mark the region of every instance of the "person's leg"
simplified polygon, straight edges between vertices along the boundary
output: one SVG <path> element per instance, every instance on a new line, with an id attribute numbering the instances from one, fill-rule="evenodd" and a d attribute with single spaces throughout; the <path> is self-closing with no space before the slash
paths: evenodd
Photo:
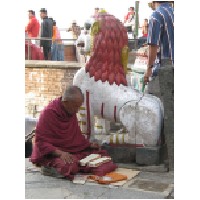
<path id="1" fill-rule="evenodd" d="M 169 166 L 169 170 L 173 170 L 174 168 L 174 68 L 170 65 L 162 65 L 160 69 L 159 68 L 160 87 L 160 91 L 163 98 L 164 112 L 164 130 L 165 142 L 167 146 L 167 151 Z"/>
<path id="2" fill-rule="evenodd" d="M 62 159 L 50 156 L 48 157 L 47 155 L 47 157 L 43 159 L 43 161 L 39 164 L 44 167 L 44 172 L 50 173 L 48 174 L 43 173 L 44 175 L 48 175 L 53 176 L 55 173 L 53 170 L 57 172 L 58 175 L 55 176 L 62 175 L 64 177 L 68 178 L 68 179 L 72 180 L 75 174 L 78 173 L 79 169 L 78 165 L 78 161 L 75 155 L 74 158 L 74 162 L 72 164 L 66 163 L 64 163 L 64 161 Z M 49 169 L 51 170 L 48 170 Z"/>
<path id="3" fill-rule="evenodd" d="M 106 162 L 108 163 L 104 163 L 97 167 L 93 168 L 94 167 L 84 166 L 80 166 L 80 172 L 85 173 L 91 173 L 98 176 L 103 176 L 107 173 L 114 171 L 117 167 L 117 165 L 111 161 Z M 109 156 L 106 150 L 101 150 L 88 148 L 81 152 L 80 152 L 77 154 L 76 155 L 77 160 L 79 160 L 83 159 L 87 156 L 91 154 L 100 154 L 102 156 Z"/>
<path id="4" fill-rule="evenodd" d="M 44 59 L 47 60 L 48 60 L 48 47 L 44 42 L 43 47 Z"/>
<path id="5" fill-rule="evenodd" d="M 52 60 L 56 61 L 57 59 L 57 44 L 55 43 L 52 44 L 51 53 L 51 60 Z"/>
<path id="6" fill-rule="evenodd" d="M 57 44 L 57 61 L 60 61 L 61 59 L 61 44 Z"/>
<path id="7" fill-rule="evenodd" d="M 52 55 L 51 54 L 51 47 L 50 45 L 47 49 L 48 53 L 48 60 L 51 60 Z"/>
<path id="8" fill-rule="evenodd" d="M 74 162 L 72 164 L 66 163 L 65 163 L 59 158 L 58 158 L 51 156 L 50 155 L 43 159 L 44 160 L 38 164 L 41 165 L 44 173 L 42 174 L 46 175 L 60 177 L 61 175 L 71 180 L 73 180 L 75 174 L 79 172 L 84 172 L 91 173 L 91 172 L 97 175 L 99 174 L 104 175 L 109 172 L 114 171 L 117 167 L 111 160 L 108 164 L 104 164 L 94 170 L 94 169 L 87 166 L 85 167 L 80 167 L 79 165 L 79 161 L 87 156 L 91 154 L 99 154 L 102 156 L 108 156 L 107 151 L 105 150 L 96 150 L 89 148 L 88 148 L 83 151 L 73 155 Z"/>
<path id="9" fill-rule="evenodd" d="M 79 63 L 80 63 L 80 55 L 81 47 L 76 47 L 76 58 Z"/>
<path id="10" fill-rule="evenodd" d="M 58 60 L 60 61 L 64 61 L 64 45 L 63 44 L 59 44 L 59 51 Z"/>

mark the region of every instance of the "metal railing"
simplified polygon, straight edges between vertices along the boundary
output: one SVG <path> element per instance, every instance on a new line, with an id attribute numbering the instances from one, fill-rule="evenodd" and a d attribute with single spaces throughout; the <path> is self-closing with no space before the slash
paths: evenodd
<path id="1" fill-rule="evenodd" d="M 39 48 L 39 43 L 41 40 L 50 41 L 62 41 L 61 44 L 66 45 L 68 45 L 65 43 L 63 42 L 70 42 L 67 44 L 69 44 L 74 45 L 75 48 L 76 44 L 76 39 L 54 39 L 47 37 L 25 37 L 25 41 L 27 41 L 28 51 L 27 60 L 31 60 L 31 44 L 36 44 Z M 140 39 L 128 39 L 128 43 L 129 51 L 133 50 L 137 50 L 140 46 L 141 48 L 140 41 L 141 43 Z M 53 42 L 52 43 L 53 45 Z"/>
<path id="2" fill-rule="evenodd" d="M 25 37 L 25 41 L 29 42 L 27 44 L 28 48 L 27 59 L 30 60 L 31 50 L 31 44 L 35 44 L 39 47 L 40 47 L 39 43 L 41 40 L 44 41 L 56 41 L 54 42 L 59 41 L 63 41 L 60 43 L 64 45 L 64 43 L 62 42 L 66 41 L 71 42 L 71 44 L 75 45 L 75 43 L 76 39 L 54 39 L 47 37 Z M 53 45 L 53 42 L 52 43 Z"/>

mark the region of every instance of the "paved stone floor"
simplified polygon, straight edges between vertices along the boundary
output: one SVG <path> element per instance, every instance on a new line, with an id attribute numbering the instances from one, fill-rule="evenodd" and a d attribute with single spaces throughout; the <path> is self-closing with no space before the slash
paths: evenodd
<path id="1" fill-rule="evenodd" d="M 109 199 L 169 199 L 173 198 L 174 180 L 174 172 L 152 172 L 152 170 L 148 171 L 145 170 L 140 172 L 139 174 L 122 186 L 114 187 L 116 186 L 102 185 L 98 185 L 94 183 L 87 183 L 83 185 L 78 184 L 74 184 L 70 181 L 63 179 L 58 179 L 53 177 L 45 176 L 40 174 L 39 168 L 35 168 L 26 158 L 25 171 L 25 198 L 28 199 Z M 129 166 L 126 168 L 130 168 L 130 164 Z M 153 167 L 149 168 L 152 169 Z"/>

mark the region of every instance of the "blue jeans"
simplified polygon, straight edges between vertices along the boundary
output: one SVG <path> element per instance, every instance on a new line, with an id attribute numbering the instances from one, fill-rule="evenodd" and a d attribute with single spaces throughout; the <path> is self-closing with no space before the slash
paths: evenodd
<path id="1" fill-rule="evenodd" d="M 64 61 L 64 45 L 62 44 L 58 44 L 57 47 L 57 60 L 62 61 Z"/>
<path id="2" fill-rule="evenodd" d="M 64 61 L 64 45 L 62 44 L 53 43 L 52 45 L 51 52 L 52 56 L 52 60 L 57 61 Z"/>
<path id="3" fill-rule="evenodd" d="M 53 43 L 51 49 L 51 60 L 52 60 L 56 61 L 57 59 L 57 44 L 55 43 Z"/>

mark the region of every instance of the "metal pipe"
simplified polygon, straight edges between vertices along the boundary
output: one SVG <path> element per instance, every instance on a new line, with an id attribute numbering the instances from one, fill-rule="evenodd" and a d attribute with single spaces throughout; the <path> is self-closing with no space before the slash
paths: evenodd
<path id="1" fill-rule="evenodd" d="M 46 37 L 30 37 L 32 38 L 28 37 L 25 37 L 25 40 L 52 40 L 52 38 Z M 53 39 L 55 40 L 59 40 L 72 41 L 76 41 L 76 39 Z"/>
<path id="2" fill-rule="evenodd" d="M 28 40 L 28 60 L 30 60 L 30 40 Z"/>

